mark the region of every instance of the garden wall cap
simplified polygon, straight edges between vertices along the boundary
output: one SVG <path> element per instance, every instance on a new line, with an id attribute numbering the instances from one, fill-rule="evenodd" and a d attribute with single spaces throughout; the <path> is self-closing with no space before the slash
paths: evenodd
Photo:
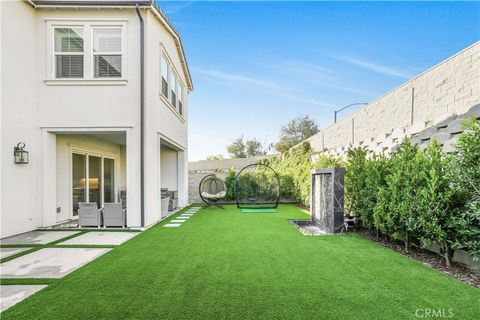
<path id="1" fill-rule="evenodd" d="M 443 145 L 451 138 L 451 134 L 447 132 L 438 132 L 433 135 L 432 136 L 430 141 L 432 141 L 434 139 L 439 143 L 442 145 Z"/>
<path id="2" fill-rule="evenodd" d="M 449 133 L 459 133 L 463 132 L 463 123 L 465 119 L 466 118 L 459 118 L 455 120 L 449 123 L 449 124 L 446 131 Z"/>

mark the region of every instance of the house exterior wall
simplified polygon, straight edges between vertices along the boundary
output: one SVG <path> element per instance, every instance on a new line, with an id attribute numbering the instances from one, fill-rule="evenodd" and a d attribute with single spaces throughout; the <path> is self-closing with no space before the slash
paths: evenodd
<path id="1" fill-rule="evenodd" d="M 407 134 L 410 128 L 417 132 L 442 120 L 453 114 L 462 114 L 466 112 L 472 107 L 480 103 L 480 42 L 477 42 L 437 65 L 368 104 L 367 106 L 324 129 L 314 136 L 308 139 L 316 153 L 326 153 L 343 156 L 349 145 L 358 145 L 374 147 L 388 139 L 389 135 L 394 131 L 402 131 Z"/>
<path id="2" fill-rule="evenodd" d="M 170 190 L 178 190 L 178 155 L 177 151 L 173 150 L 169 150 L 162 147 L 161 154 L 161 188 L 167 188 Z"/>
<path id="3" fill-rule="evenodd" d="M 2 137 L 1 208 L 2 222 L 1 237 L 27 231 L 50 223 L 56 201 L 44 195 L 56 189 L 57 179 L 45 173 L 55 173 L 56 159 L 49 156 L 49 152 L 56 152 L 55 141 L 51 134 L 61 133 L 71 130 L 96 131 L 121 130 L 128 131 L 127 146 L 123 146 L 122 164 L 129 175 L 121 178 L 124 185 L 128 185 L 127 192 L 129 211 L 128 226 L 141 226 L 140 207 L 140 129 L 140 23 L 134 8 L 117 9 L 113 8 L 35 8 L 23 1 L 1 1 L 1 38 L 2 66 L 1 103 Z M 187 118 L 179 119 L 159 98 L 160 76 L 158 44 L 163 43 L 184 83 L 186 82 L 172 36 L 158 20 L 151 11 L 142 8 L 141 13 L 145 20 L 145 64 L 146 70 L 145 85 L 145 192 L 145 227 L 154 223 L 160 218 L 160 143 L 159 134 L 182 147 L 187 152 Z M 52 80 L 52 56 L 50 48 L 52 41 L 51 24 L 92 22 L 123 23 L 125 48 L 122 64 L 123 80 L 106 82 L 81 80 L 82 83 Z M 25 142 L 30 155 L 30 163 L 26 165 L 14 165 L 13 160 L 13 147 L 20 141 Z M 186 206 L 186 196 L 181 203 Z M 186 97 L 184 104 L 189 105 Z"/>
<path id="4" fill-rule="evenodd" d="M 41 207 L 40 203 L 41 195 L 40 187 L 41 183 L 41 145 L 37 139 L 38 131 L 35 118 L 30 115 L 36 112 L 36 80 L 32 73 L 37 68 L 35 54 L 37 42 L 35 38 L 36 14 L 35 10 L 23 2 L 16 2 L 0 1 L 1 11 L 1 132 L 1 237 L 26 231 L 41 225 Z M 25 142 L 30 155 L 30 165 L 14 165 L 13 160 L 13 147 L 21 141 Z M 18 35 L 22 35 L 22 41 L 18 41 Z M 5 32 L 8 30 L 14 30 L 14 32 Z"/>

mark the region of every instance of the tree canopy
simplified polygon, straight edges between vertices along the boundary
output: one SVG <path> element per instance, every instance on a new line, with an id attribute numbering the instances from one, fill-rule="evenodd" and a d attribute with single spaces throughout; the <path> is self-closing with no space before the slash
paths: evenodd
<path id="1" fill-rule="evenodd" d="M 276 143 L 275 148 L 278 152 L 284 153 L 294 146 L 317 133 L 319 131 L 318 126 L 315 121 L 308 116 L 309 115 L 305 115 L 296 118 L 287 123 L 288 124 L 281 128 L 279 141 Z"/>

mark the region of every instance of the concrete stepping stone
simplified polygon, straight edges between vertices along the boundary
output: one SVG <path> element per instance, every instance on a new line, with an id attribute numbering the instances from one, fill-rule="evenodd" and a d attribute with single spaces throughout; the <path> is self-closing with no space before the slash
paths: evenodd
<path id="1" fill-rule="evenodd" d="M 28 250 L 32 248 L 0 248 L 0 259 L 1 259 L 17 254 Z"/>
<path id="2" fill-rule="evenodd" d="M 63 238 L 71 236 L 79 232 L 77 231 L 33 231 L 29 232 L 2 239 L 1 238 L 0 243 L 4 245 L 7 244 L 45 244 L 62 239 Z"/>
<path id="3" fill-rule="evenodd" d="M 35 293 L 44 288 L 48 285 L 0 285 L 0 312 L 4 311 L 30 296 Z"/>
<path id="4" fill-rule="evenodd" d="M 179 227 L 182 225 L 179 223 L 167 223 L 169 224 L 165 224 L 164 227 L 171 228 Z"/>
<path id="5" fill-rule="evenodd" d="M 140 233 L 138 232 L 121 232 L 107 231 L 101 232 L 103 231 L 91 231 L 63 242 L 59 243 L 59 245 L 119 245 L 136 236 Z"/>
<path id="6" fill-rule="evenodd" d="M 181 219 L 176 219 L 169 221 L 172 223 L 182 223 L 186 221 L 187 220 Z"/>
<path id="7" fill-rule="evenodd" d="M 1 264 L 0 273 L 0 278 L 61 278 L 111 250 L 107 248 L 44 248 Z"/>

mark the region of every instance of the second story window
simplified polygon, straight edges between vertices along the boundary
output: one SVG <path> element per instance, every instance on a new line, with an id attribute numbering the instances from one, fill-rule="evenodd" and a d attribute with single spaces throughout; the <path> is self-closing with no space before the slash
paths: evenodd
<path id="1" fill-rule="evenodd" d="M 168 99 L 168 78 L 169 68 L 169 64 L 166 58 L 162 55 L 161 58 L 161 91 L 164 96 Z"/>
<path id="2" fill-rule="evenodd" d="M 172 105 L 176 108 L 177 90 L 177 78 L 174 72 L 171 72 L 171 79 L 170 83 L 171 89 L 171 101 Z"/>
<path id="3" fill-rule="evenodd" d="M 95 27 L 93 30 L 93 50 L 94 78 L 114 78 L 122 76 L 122 29 L 118 27 Z"/>
<path id="4" fill-rule="evenodd" d="M 84 78 L 84 52 L 83 27 L 56 27 L 54 30 L 54 45 L 55 67 L 55 74 L 56 78 Z"/>
<path id="5" fill-rule="evenodd" d="M 180 114 L 183 114 L 183 104 L 184 88 L 182 84 L 180 83 L 178 87 L 178 110 Z"/>

